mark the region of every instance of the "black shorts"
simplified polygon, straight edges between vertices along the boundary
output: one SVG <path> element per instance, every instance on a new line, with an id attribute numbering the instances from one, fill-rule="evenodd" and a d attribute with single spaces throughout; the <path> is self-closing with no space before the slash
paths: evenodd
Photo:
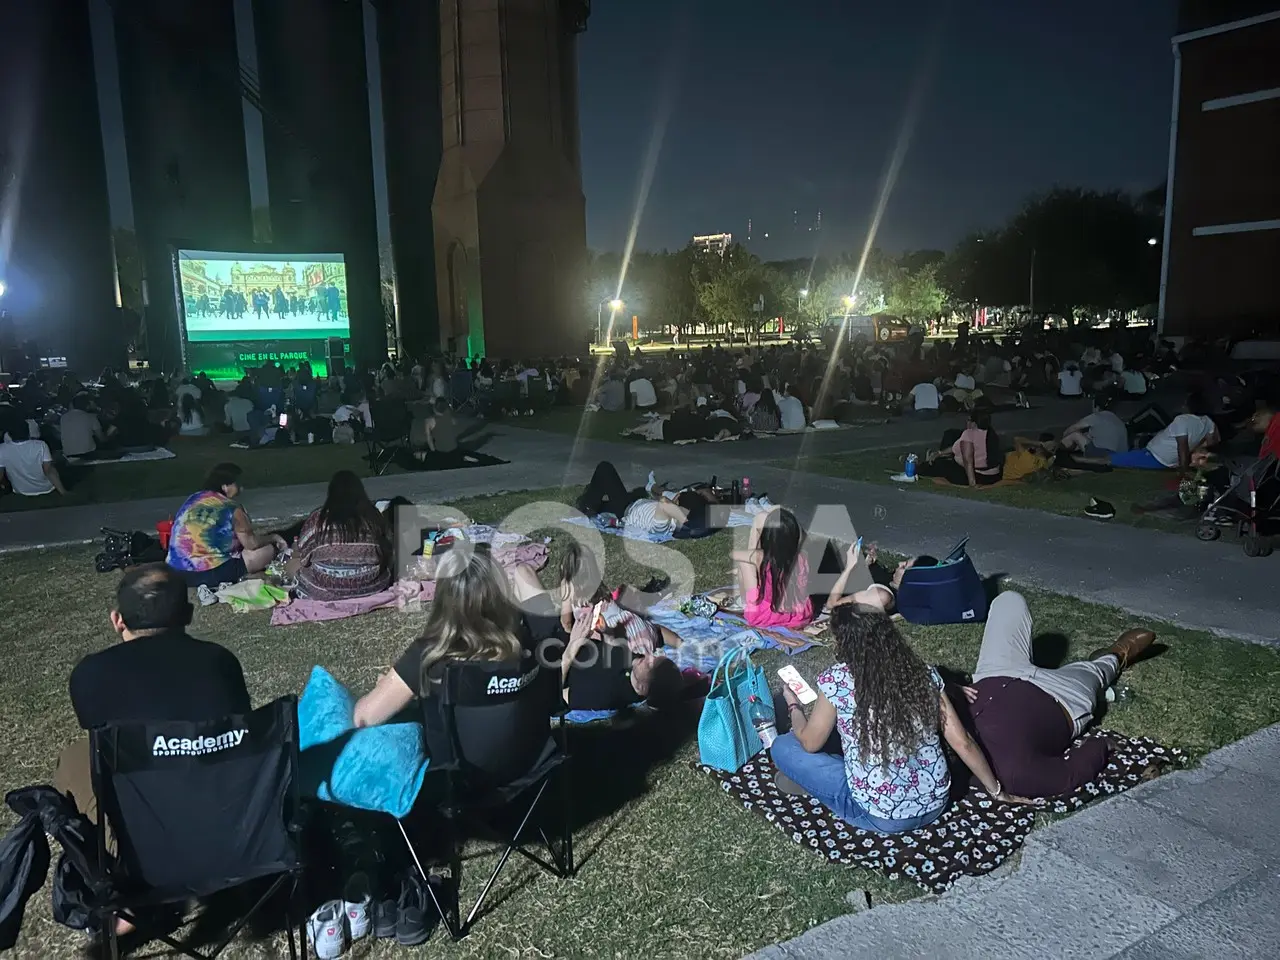
<path id="1" fill-rule="evenodd" d="M 215 568 L 203 571 L 178 571 L 190 589 L 195 589 L 202 585 L 208 586 L 212 589 L 223 583 L 236 583 L 245 577 L 247 573 L 246 566 L 241 556 L 235 556 Z"/>

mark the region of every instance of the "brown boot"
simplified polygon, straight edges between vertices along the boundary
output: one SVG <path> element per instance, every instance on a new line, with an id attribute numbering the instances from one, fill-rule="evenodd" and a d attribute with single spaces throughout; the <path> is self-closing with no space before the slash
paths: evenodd
<path id="1" fill-rule="evenodd" d="M 1089 659 L 1095 659 L 1109 654 L 1117 656 L 1121 670 L 1127 668 L 1144 654 L 1156 639 L 1156 635 L 1152 630 L 1141 628 L 1126 630 L 1111 647 L 1098 649 L 1091 654 Z"/>

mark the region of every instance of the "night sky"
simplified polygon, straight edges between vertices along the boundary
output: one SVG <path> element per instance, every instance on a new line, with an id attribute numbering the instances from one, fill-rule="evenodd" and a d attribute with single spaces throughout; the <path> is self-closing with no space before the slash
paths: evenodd
<path id="1" fill-rule="evenodd" d="M 1167 165 L 1172 73 L 1173 4 L 1169 0 L 1038 2 L 1022 0 L 933 0 L 896 4 L 841 0 L 606 0 L 594 3 L 587 33 L 580 38 L 581 126 L 589 246 L 598 250 L 622 250 L 631 220 L 646 152 L 663 104 L 670 106 L 669 122 L 636 242 L 640 249 L 680 248 L 692 234 L 726 231 L 745 241 L 748 217 L 753 220 L 753 250 L 769 260 L 815 253 L 814 218 L 822 210 L 821 251 L 860 248 L 913 84 L 927 76 L 917 126 L 880 230 L 878 243 L 889 250 L 947 247 L 973 229 L 998 226 L 1029 194 L 1058 184 L 1143 191 L 1164 182 Z"/>

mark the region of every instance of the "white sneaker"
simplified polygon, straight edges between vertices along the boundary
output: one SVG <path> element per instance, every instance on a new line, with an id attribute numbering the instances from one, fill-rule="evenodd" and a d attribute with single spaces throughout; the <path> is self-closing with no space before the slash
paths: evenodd
<path id="1" fill-rule="evenodd" d="M 343 901 L 333 900 L 322 904 L 309 918 L 307 924 L 307 940 L 318 960 L 334 960 L 342 955 L 347 946 L 347 938 L 343 914 Z"/>
<path id="2" fill-rule="evenodd" d="M 915 483 L 917 478 L 914 476 L 909 476 L 904 473 L 900 473 L 891 476 L 890 479 L 895 482 L 904 483 Z"/>
<path id="3" fill-rule="evenodd" d="M 362 938 L 369 934 L 372 924 L 371 910 L 372 901 L 367 878 L 362 872 L 352 875 L 343 891 L 343 905 L 347 926 L 347 931 L 352 942 Z"/>
<path id="4" fill-rule="evenodd" d="M 765 511 L 773 509 L 775 505 L 767 496 L 758 497 L 756 501 L 760 508 Z"/>
<path id="5" fill-rule="evenodd" d="M 206 606 L 218 603 L 218 598 L 212 589 L 206 584 L 202 584 L 198 587 L 197 594 L 201 606 Z"/>

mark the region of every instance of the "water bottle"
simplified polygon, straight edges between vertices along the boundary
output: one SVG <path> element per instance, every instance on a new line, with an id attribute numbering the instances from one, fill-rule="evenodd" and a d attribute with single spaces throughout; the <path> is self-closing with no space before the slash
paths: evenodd
<path id="1" fill-rule="evenodd" d="M 751 482 L 750 477 L 743 477 L 741 483 L 741 489 L 742 497 L 744 502 L 751 498 Z"/>
<path id="2" fill-rule="evenodd" d="M 905 475 L 909 478 L 914 479 L 917 474 L 918 455 L 911 453 L 907 455 L 905 462 Z"/>
<path id="3" fill-rule="evenodd" d="M 764 747 L 770 749 L 777 737 L 777 733 L 775 721 L 771 713 L 759 697 L 752 694 L 748 701 L 748 711 L 752 724 L 757 732 Z"/>

